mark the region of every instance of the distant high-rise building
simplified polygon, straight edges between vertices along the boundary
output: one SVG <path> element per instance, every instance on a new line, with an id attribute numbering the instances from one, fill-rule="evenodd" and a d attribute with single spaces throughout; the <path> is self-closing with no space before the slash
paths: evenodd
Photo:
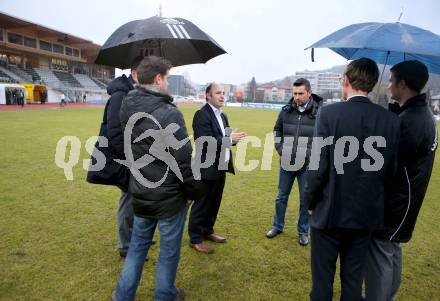
<path id="1" fill-rule="evenodd" d="M 228 101 L 232 100 L 234 96 L 234 92 L 236 91 L 236 86 L 231 84 L 226 84 L 222 83 L 225 93 L 225 97 L 226 101 Z"/>
<path id="2" fill-rule="evenodd" d="M 310 81 L 311 86 L 313 92 L 320 94 L 326 93 L 330 93 L 338 91 L 341 89 L 340 82 L 341 74 L 337 73 L 329 72 L 321 72 L 305 71 L 303 72 L 296 72 L 294 77 L 294 81 L 299 78 L 304 78 Z"/>
<path id="3" fill-rule="evenodd" d="M 308 80 L 309 81 L 311 85 L 312 91 L 317 92 L 318 82 L 318 74 L 317 72 L 309 71 L 305 71 L 301 72 L 296 72 L 294 76 L 294 81 L 295 81 L 300 78 L 304 78 Z"/>
<path id="4" fill-rule="evenodd" d="M 338 90 L 342 89 L 341 88 L 340 81 L 341 75 L 337 73 L 333 73 L 327 72 L 329 73 L 318 73 L 317 91 L 322 92 L 326 92 L 330 91 L 330 92 Z"/>
<path id="5" fill-rule="evenodd" d="M 168 90 L 170 95 L 173 95 L 186 96 L 185 93 L 185 83 L 184 76 L 182 75 L 170 75 L 168 81 Z"/>

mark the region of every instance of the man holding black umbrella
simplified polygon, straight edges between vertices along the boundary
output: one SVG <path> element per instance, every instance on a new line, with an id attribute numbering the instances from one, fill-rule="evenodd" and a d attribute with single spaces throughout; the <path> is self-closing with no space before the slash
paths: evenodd
<path id="1" fill-rule="evenodd" d="M 102 170 L 96 171 L 89 170 L 87 180 L 91 183 L 100 183 L 102 179 L 106 179 L 107 184 L 118 186 L 121 190 L 121 196 L 119 201 L 118 216 L 119 255 L 125 259 L 130 242 L 133 224 L 133 211 L 132 198 L 131 194 L 127 191 L 128 187 L 122 187 L 120 183 L 125 181 L 125 186 L 128 180 L 120 179 L 121 176 L 127 177 L 129 171 L 120 173 L 118 170 L 127 168 L 116 163 L 115 164 L 114 159 L 125 159 L 123 142 L 124 143 L 123 133 L 120 120 L 120 110 L 123 99 L 129 91 L 134 90 L 134 84 L 137 83 L 137 75 L 136 68 L 142 57 L 137 57 L 131 65 L 131 74 L 128 78 L 124 75 L 113 80 L 107 87 L 107 93 L 112 96 L 108 100 L 104 112 L 100 135 L 104 135 L 108 140 L 107 164 Z"/>
<path id="2" fill-rule="evenodd" d="M 107 88 L 107 92 L 111 95 L 107 109 L 107 123 L 109 146 L 113 151 L 116 159 L 125 159 L 123 143 L 124 141 L 120 118 L 120 110 L 123 98 L 126 96 L 128 92 L 134 89 L 134 84 L 137 84 L 137 66 L 143 57 L 138 57 L 133 63 L 130 69 L 131 73 L 128 78 L 124 75 L 117 78 L 110 83 Z M 125 258 L 127 254 L 130 242 L 133 225 L 133 201 L 132 197 L 128 191 L 121 191 L 121 195 L 119 203 L 118 214 L 118 226 L 119 248 L 119 253 L 121 257 Z"/>

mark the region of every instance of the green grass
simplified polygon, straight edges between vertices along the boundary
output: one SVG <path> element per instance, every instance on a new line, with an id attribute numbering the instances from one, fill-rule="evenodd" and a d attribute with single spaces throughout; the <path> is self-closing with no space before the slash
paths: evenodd
<path id="1" fill-rule="evenodd" d="M 97 135 L 103 108 L 86 108 L 82 109 L 20 111 L 0 112 L 0 300 L 108 300 L 115 286 L 123 263 L 117 254 L 117 229 L 116 214 L 120 192 L 116 188 L 89 184 L 85 182 L 86 171 L 82 168 L 82 159 L 90 158 L 83 146 L 88 137 Z M 274 154 L 271 171 L 240 172 L 235 176 L 228 176 L 223 200 L 215 230 L 229 239 L 225 245 L 213 245 L 215 253 L 209 256 L 197 253 L 188 247 L 188 237 L 185 233 L 176 285 L 186 289 L 188 300 L 307 300 L 311 281 L 309 247 L 300 247 L 297 242 L 296 225 L 298 206 L 298 196 L 296 184 L 291 195 L 286 221 L 287 225 L 284 233 L 272 241 L 263 236 L 271 226 L 277 187 L 278 161 Z M 404 268 L 399 300 L 438 300 L 440 293 L 440 238 L 438 234 L 440 221 L 440 160 L 437 156 L 429 188 L 412 241 L 404 247 Z M 271 131 L 277 115 L 277 111 L 227 108 L 227 112 L 232 125 L 261 138 Z M 64 135 L 78 136 L 82 144 L 81 159 L 74 169 L 74 181 L 67 181 L 62 170 L 54 164 L 56 142 Z M 154 273 L 159 249 L 156 245 L 150 252 L 151 259 L 146 265 L 137 296 L 138 300 L 151 300 L 154 283 Z M 248 148 L 248 159 L 261 159 L 262 148 Z M 190 125 L 196 107 L 182 107 L 188 125 Z M 335 296 L 339 295 L 339 278 L 335 277 Z"/>

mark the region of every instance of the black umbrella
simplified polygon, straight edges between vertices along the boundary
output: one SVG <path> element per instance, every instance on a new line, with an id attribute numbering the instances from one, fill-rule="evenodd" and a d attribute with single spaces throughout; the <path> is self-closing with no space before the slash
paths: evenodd
<path id="1" fill-rule="evenodd" d="M 135 59 L 140 56 L 145 56 L 154 55 L 163 57 L 169 60 L 174 66 L 178 66 L 197 63 L 204 63 L 213 58 L 226 52 L 217 42 L 191 22 L 181 18 L 164 18 L 155 16 L 147 19 L 131 21 L 123 25 L 114 32 L 103 45 L 95 61 L 96 64 L 106 65 L 124 69 L 130 68 Z"/>

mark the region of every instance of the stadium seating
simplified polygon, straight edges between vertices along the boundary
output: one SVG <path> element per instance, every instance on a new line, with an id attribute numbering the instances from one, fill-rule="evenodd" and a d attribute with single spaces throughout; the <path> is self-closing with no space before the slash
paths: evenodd
<path id="1" fill-rule="evenodd" d="M 18 83 L 18 81 L 13 78 L 6 73 L 1 70 L 0 71 L 0 82 L 13 83 Z"/>
<path id="2" fill-rule="evenodd" d="M 8 68 L 9 71 L 14 73 L 14 74 L 22 79 L 21 81 L 24 82 L 32 82 L 32 77 L 24 71 L 23 70 L 18 68 L 18 67 L 13 65 L 9 65 Z"/>
<path id="3" fill-rule="evenodd" d="M 32 66 L 27 65 L 26 68 L 20 67 L 20 69 L 27 73 L 27 74 L 31 76 L 32 81 L 39 80 L 41 79 L 39 75 L 32 67 Z"/>
<path id="4" fill-rule="evenodd" d="M 46 84 L 50 86 L 54 86 L 59 87 L 61 84 L 60 80 L 55 76 L 51 70 L 40 68 L 35 68 L 35 70 L 40 77 Z"/>
<path id="5" fill-rule="evenodd" d="M 92 77 L 91 79 L 95 82 L 96 86 L 97 85 L 102 89 L 106 89 L 108 84 L 109 83 L 105 83 L 98 79 Z"/>
<path id="6" fill-rule="evenodd" d="M 97 90 L 103 89 L 103 87 L 99 85 L 88 76 L 89 75 L 83 74 L 75 74 L 73 75 L 76 79 L 83 87 L 91 89 L 99 89 Z M 105 87 L 104 88 L 105 90 Z"/>
<path id="7" fill-rule="evenodd" d="M 83 88 L 83 87 L 79 81 L 71 74 L 66 72 L 58 71 L 52 71 L 53 73 L 58 79 L 61 82 L 67 87 L 79 88 Z"/>

